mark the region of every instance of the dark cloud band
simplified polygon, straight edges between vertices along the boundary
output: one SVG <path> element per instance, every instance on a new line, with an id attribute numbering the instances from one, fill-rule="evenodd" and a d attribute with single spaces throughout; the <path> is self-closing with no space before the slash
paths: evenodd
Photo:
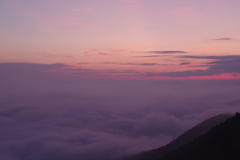
<path id="1" fill-rule="evenodd" d="M 217 39 L 212 39 L 210 40 L 219 41 L 225 41 L 234 40 L 231 38 L 215 38 Z"/>

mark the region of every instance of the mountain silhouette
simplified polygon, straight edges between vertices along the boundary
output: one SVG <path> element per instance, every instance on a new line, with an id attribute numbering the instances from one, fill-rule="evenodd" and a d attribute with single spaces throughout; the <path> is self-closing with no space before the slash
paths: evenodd
<path id="1" fill-rule="evenodd" d="M 230 114 L 222 114 L 208 119 L 197 125 L 191 129 L 187 131 L 180 136 L 175 140 L 164 146 L 159 148 L 147 151 L 142 152 L 138 154 L 124 157 L 120 158 L 120 160 L 154 160 L 158 159 L 167 153 L 174 150 L 175 149 L 186 144 L 196 138 L 206 133 L 212 129 L 212 127 L 214 127 L 222 122 L 232 117 L 234 115 Z"/>
<path id="2" fill-rule="evenodd" d="M 160 158 L 157 159 L 160 160 L 239 160 L 240 158 L 240 114 L 236 112 L 236 115 L 217 126 L 215 127 L 207 133 L 195 139 L 189 143 L 173 151 L 168 153 Z"/>

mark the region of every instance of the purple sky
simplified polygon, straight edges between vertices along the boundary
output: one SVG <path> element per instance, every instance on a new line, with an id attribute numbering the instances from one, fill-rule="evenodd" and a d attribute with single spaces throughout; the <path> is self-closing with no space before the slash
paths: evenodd
<path id="1" fill-rule="evenodd" d="M 118 80 L 92 80 L 80 79 L 79 76 L 71 75 L 67 75 L 57 72 L 46 72 L 46 70 L 54 70 L 59 67 L 65 67 L 60 64 L 50 65 L 18 63 L 2 63 L 0 66 L 0 125 L 1 129 L 0 136 L 0 158 L 6 160 L 54 160 L 69 159 L 76 160 L 80 159 L 91 160 L 110 160 L 125 155 L 132 154 L 162 146 L 178 136 L 195 125 L 210 117 L 223 113 L 232 113 L 239 112 L 240 102 L 240 80 L 174 80 L 170 81 Z"/>
<path id="2" fill-rule="evenodd" d="M 232 113 L 239 112 L 240 102 L 240 41 L 239 0 L 133 0 L 67 0 L 43 0 L 39 1 L 21 0 L 0 0 L 0 7 L 0 147 L 0 159 L 9 160 L 110 160 L 125 155 L 136 153 L 165 145 L 188 129 L 208 118 L 223 113 Z"/>

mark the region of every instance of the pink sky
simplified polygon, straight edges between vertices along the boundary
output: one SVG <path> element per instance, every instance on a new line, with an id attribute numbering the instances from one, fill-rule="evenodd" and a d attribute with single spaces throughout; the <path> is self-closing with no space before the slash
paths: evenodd
<path id="1" fill-rule="evenodd" d="M 126 78 L 134 79 L 137 77 L 141 79 L 155 79 L 197 77 L 201 79 L 207 75 L 208 79 L 217 75 L 217 77 L 226 77 L 221 74 L 227 75 L 231 79 L 239 78 L 238 70 L 228 70 L 233 67 L 231 61 L 239 61 L 240 51 L 239 42 L 240 44 L 240 22 L 238 19 L 240 2 L 236 0 L 211 0 L 207 1 L 173 0 L 164 0 L 160 1 L 156 0 L 104 0 L 100 1 L 94 0 L 87 1 L 79 0 L 71 0 L 67 1 L 59 0 L 46 0 L 36 1 L 24 0 L 20 1 L 14 0 L 4 0 L 0 2 L 0 19 L 1 23 L 0 38 L 0 63 L 31 63 L 50 64 L 59 63 L 84 69 L 98 71 L 100 77 L 113 77 L 117 75 Z M 204 74 L 192 74 L 192 72 L 198 72 L 198 70 L 208 72 Z M 127 77 L 122 73 L 128 71 L 132 71 L 127 73 Z M 161 73 L 169 73 L 166 76 Z M 156 75 L 150 77 L 145 75 Z M 116 74 L 112 74 L 113 69 Z M 190 74 L 184 74 L 188 71 Z M 178 75 L 170 73 L 177 73 Z"/>

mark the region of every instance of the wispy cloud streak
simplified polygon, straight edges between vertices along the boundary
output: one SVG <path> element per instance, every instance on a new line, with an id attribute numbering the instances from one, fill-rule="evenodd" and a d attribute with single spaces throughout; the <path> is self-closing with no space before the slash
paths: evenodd
<path id="1" fill-rule="evenodd" d="M 176 58 L 184 58 L 199 59 L 209 59 L 224 60 L 229 60 L 236 59 L 240 59 L 240 55 L 233 55 L 219 56 L 192 56 L 186 55 L 188 56 L 176 56 Z"/>
<path id="2" fill-rule="evenodd" d="M 231 38 L 215 38 L 217 39 L 212 39 L 210 40 L 217 41 L 225 41 L 234 40 Z"/>
<path id="3" fill-rule="evenodd" d="M 160 54 L 172 54 L 185 53 L 189 53 L 185 51 L 148 51 L 143 53 L 147 53 Z"/>

